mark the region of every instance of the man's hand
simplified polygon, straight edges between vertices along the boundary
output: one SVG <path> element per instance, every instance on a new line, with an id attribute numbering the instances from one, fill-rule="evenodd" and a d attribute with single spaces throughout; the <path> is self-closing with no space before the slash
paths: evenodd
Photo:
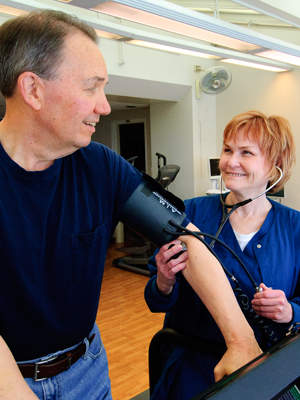
<path id="1" fill-rule="evenodd" d="M 292 320 L 293 316 L 293 310 L 291 305 L 286 298 L 285 293 L 281 290 L 273 290 L 272 288 L 268 288 L 263 282 L 260 286 L 263 290 L 263 291 L 256 293 L 251 303 L 254 311 L 259 315 L 270 319 L 278 323 L 288 323 Z"/>
<path id="2" fill-rule="evenodd" d="M 226 352 L 220 361 L 215 368 L 214 371 L 215 380 L 216 382 L 224 377 L 224 376 L 229 375 L 257 357 L 262 354 L 262 351 L 258 345 L 254 337 L 252 339 L 246 340 L 240 341 L 242 342 L 237 341 L 229 345 Z"/>
<path id="3" fill-rule="evenodd" d="M 171 293 L 176 280 L 176 275 L 179 271 L 183 270 L 186 266 L 186 261 L 188 257 L 187 250 L 176 259 L 170 259 L 182 250 L 182 246 L 180 240 L 175 240 L 163 246 L 162 246 L 160 250 L 155 257 L 156 262 L 157 266 L 157 278 L 156 282 L 158 288 L 161 293 L 166 296 Z"/>

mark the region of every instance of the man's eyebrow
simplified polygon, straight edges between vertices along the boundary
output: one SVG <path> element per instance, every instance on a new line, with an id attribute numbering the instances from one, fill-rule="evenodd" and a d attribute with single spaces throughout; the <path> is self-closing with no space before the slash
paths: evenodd
<path id="1" fill-rule="evenodd" d="M 99 81 L 105 81 L 105 78 L 103 77 L 96 76 L 94 77 L 85 79 L 84 82 L 84 83 L 88 83 L 87 84 Z"/>

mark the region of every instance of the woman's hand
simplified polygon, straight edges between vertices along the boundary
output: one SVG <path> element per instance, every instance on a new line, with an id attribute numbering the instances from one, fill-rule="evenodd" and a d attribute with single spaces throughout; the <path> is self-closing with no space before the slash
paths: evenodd
<path id="1" fill-rule="evenodd" d="M 216 382 L 225 376 L 229 375 L 235 371 L 248 363 L 257 357 L 262 354 L 262 350 L 261 350 L 253 335 L 252 339 L 250 336 L 248 340 L 235 341 L 228 346 L 226 352 L 220 361 L 215 368 L 214 371 L 215 380 Z"/>
<path id="2" fill-rule="evenodd" d="M 278 323 L 288 323 L 292 320 L 293 316 L 293 310 L 291 305 L 286 298 L 285 293 L 281 290 L 273 290 L 272 288 L 268 288 L 265 284 L 261 283 L 260 286 L 263 290 L 263 291 L 256 293 L 251 303 L 254 310 L 260 316 L 268 318 Z"/>
<path id="3" fill-rule="evenodd" d="M 170 259 L 182 250 L 182 246 L 180 240 L 175 240 L 163 246 L 162 246 L 160 250 L 155 257 L 156 262 L 157 266 L 157 278 L 156 282 L 158 288 L 161 293 L 166 296 L 170 294 L 176 281 L 176 275 L 179 271 L 183 270 L 186 266 L 186 261 L 188 257 L 186 250 L 178 258 Z"/>

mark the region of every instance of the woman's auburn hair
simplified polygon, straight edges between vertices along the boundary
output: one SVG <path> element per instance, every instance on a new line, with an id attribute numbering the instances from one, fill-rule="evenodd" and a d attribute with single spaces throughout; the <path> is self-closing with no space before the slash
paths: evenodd
<path id="1" fill-rule="evenodd" d="M 274 115 L 269 117 L 258 111 L 247 111 L 236 116 L 226 125 L 223 136 L 223 142 L 226 143 L 231 139 L 235 140 L 239 129 L 243 127 L 245 137 L 254 143 L 257 143 L 263 153 L 269 160 L 271 167 L 269 178 L 269 187 L 279 178 L 276 166 L 282 170 L 283 175 L 281 180 L 270 191 L 271 194 L 282 190 L 291 175 L 292 170 L 296 160 L 296 150 L 293 136 L 289 122 L 283 117 Z"/>

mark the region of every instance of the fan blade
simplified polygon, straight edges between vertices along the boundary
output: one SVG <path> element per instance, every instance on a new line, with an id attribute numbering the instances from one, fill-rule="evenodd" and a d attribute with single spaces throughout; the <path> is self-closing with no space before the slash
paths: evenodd
<path id="1" fill-rule="evenodd" d="M 201 85 L 205 86 L 209 86 L 211 81 L 215 80 L 214 79 L 212 72 L 209 73 L 203 76 L 203 78 L 201 80 Z"/>
<path id="2" fill-rule="evenodd" d="M 215 77 L 215 79 L 223 79 L 228 80 L 229 78 L 229 73 L 228 75 L 227 71 L 223 70 L 219 70 L 221 71 L 218 71 Z"/>

